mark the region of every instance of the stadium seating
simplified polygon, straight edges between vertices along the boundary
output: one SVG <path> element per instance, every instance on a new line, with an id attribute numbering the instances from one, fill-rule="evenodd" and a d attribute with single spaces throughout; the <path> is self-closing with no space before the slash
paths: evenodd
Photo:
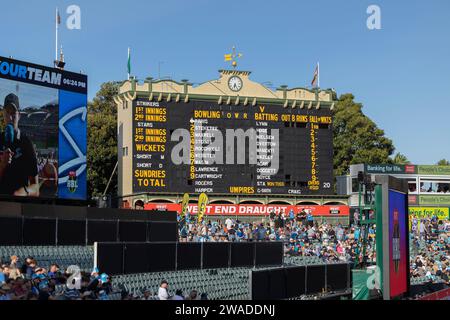
<path id="1" fill-rule="evenodd" d="M 160 272 L 143 274 L 123 275 L 113 277 L 113 282 L 116 288 L 122 288 L 131 293 L 140 297 L 143 295 L 144 291 L 149 290 L 152 294 L 156 295 L 159 287 L 162 280 L 167 280 L 169 283 L 169 293 L 174 294 L 177 289 L 181 289 L 184 295 L 188 295 L 193 290 L 197 290 L 199 295 L 204 292 L 207 293 L 210 300 L 249 300 L 249 292 L 248 285 L 250 268 L 237 268 L 235 269 L 195 270 L 191 270 L 174 272 Z"/>
<path id="2" fill-rule="evenodd" d="M 23 263 L 26 258 L 30 256 L 36 259 L 39 266 L 48 267 L 53 263 L 58 264 L 61 269 L 64 269 L 71 265 L 78 265 L 82 271 L 91 273 L 94 262 L 94 250 L 92 246 L 0 246 L 0 258 L 3 263 L 9 263 L 11 255 L 16 255 L 20 257 L 20 262 Z"/>

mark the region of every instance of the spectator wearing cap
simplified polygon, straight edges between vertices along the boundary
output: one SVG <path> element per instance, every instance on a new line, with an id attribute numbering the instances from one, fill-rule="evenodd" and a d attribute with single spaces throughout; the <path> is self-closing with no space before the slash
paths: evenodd
<path id="1" fill-rule="evenodd" d="M 100 290 L 103 290 L 107 293 L 105 294 L 110 294 L 112 291 L 112 286 L 110 281 L 110 277 L 107 274 L 103 273 L 100 277 Z"/>
<path id="2" fill-rule="evenodd" d="M 158 296 L 159 300 L 169 300 L 170 298 L 170 296 L 168 292 L 168 287 L 169 285 L 167 281 L 165 280 L 163 280 L 160 285 L 160 287 L 158 291 Z"/>

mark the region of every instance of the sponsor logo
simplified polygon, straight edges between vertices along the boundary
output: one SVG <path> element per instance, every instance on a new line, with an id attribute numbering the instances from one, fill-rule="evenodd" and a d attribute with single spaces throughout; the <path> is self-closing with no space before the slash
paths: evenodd
<path id="1" fill-rule="evenodd" d="M 67 182 L 67 186 L 68 190 L 72 193 L 75 193 L 78 188 L 77 179 L 77 174 L 75 171 L 71 171 L 69 174 L 69 176 Z"/>

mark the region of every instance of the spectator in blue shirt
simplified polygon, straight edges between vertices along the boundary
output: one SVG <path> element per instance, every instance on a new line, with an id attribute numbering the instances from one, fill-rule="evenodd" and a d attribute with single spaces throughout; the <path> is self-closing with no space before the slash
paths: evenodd
<path id="1" fill-rule="evenodd" d="M 314 225 L 314 218 L 313 216 L 309 211 L 306 216 L 306 219 L 309 226 L 313 227 Z"/>
<path id="2" fill-rule="evenodd" d="M 361 232 L 359 228 L 356 228 L 354 232 L 354 234 L 355 240 L 359 240 L 360 235 L 360 231 Z"/>
<path id="3" fill-rule="evenodd" d="M 54 279 L 60 276 L 59 267 L 57 264 L 52 264 L 48 273 L 48 276 L 50 279 Z"/>
<path id="4" fill-rule="evenodd" d="M 7 276 L 5 276 L 4 272 L 4 268 L 0 266 L 0 285 L 3 285 L 5 282 L 6 284 Z"/>
<path id="5" fill-rule="evenodd" d="M 266 231 L 266 230 L 263 225 L 264 224 L 260 224 L 260 225 L 257 230 L 257 240 L 261 241 L 265 239 Z"/>
<path id="6" fill-rule="evenodd" d="M 294 221 L 295 217 L 294 211 L 292 208 L 289 212 L 289 217 L 291 221 Z"/>

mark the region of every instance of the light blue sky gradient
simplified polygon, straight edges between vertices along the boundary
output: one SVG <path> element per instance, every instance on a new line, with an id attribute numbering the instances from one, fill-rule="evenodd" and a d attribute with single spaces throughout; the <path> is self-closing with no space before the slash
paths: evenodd
<path id="1" fill-rule="evenodd" d="M 119 1 L 108 0 L 40 1 L 17 0 L 3 2 L 1 6 L 0 35 L 1 39 L 0 54 L 51 66 L 54 55 L 54 18 L 56 6 L 60 7 L 63 25 L 67 17 L 65 10 L 71 4 L 80 5 L 82 12 L 82 30 L 70 31 L 63 27 L 60 34 L 66 56 L 68 70 L 77 72 L 81 70 L 89 75 L 89 97 L 93 97 L 102 82 L 126 79 L 127 47 L 132 47 L 132 73 L 140 79 L 150 76 L 157 77 L 160 64 L 161 76 L 171 77 L 175 80 L 188 79 L 196 84 L 218 77 L 217 69 L 228 67 L 222 57 L 234 44 L 243 55 L 239 68 L 252 71 L 251 79 L 261 82 L 271 81 L 274 85 L 309 86 L 316 62 L 321 63 L 321 87 L 335 88 L 339 95 L 351 91 L 364 106 L 364 112 L 374 120 L 394 142 L 397 149 L 416 164 L 433 164 L 443 157 L 450 159 L 450 0 L 318 0 L 266 1 L 240 0 L 218 1 L 211 0 Z M 382 12 L 382 30 L 369 31 L 366 26 L 366 9 L 371 4 L 380 5 Z"/>

